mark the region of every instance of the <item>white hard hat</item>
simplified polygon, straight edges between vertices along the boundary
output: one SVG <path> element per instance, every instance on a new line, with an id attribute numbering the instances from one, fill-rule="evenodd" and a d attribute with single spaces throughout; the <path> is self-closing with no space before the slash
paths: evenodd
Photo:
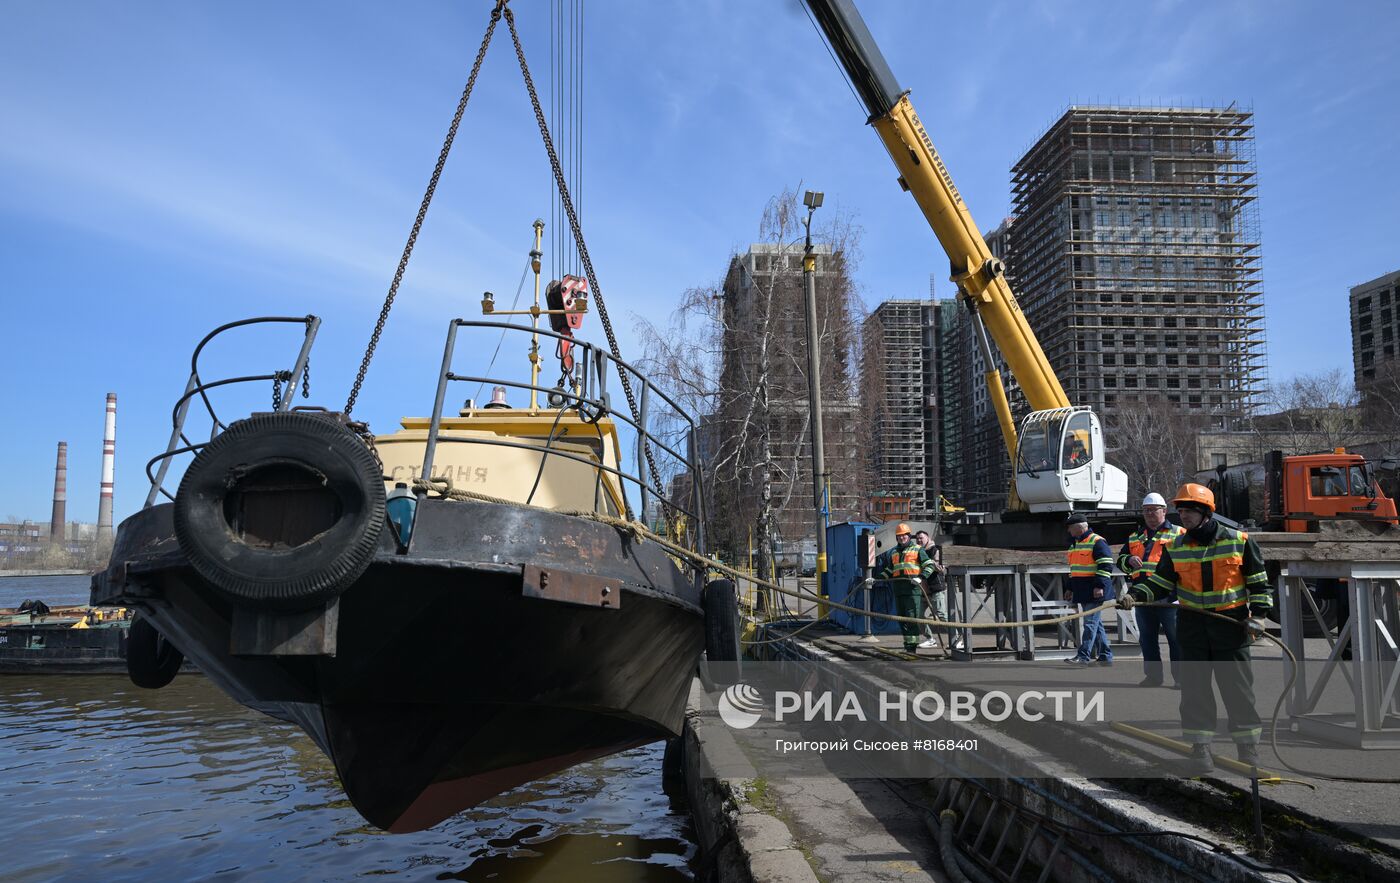
<path id="1" fill-rule="evenodd" d="M 1151 506 L 1159 506 L 1166 507 L 1165 499 L 1159 493 L 1153 492 L 1146 495 L 1142 502 L 1142 507 Z"/>

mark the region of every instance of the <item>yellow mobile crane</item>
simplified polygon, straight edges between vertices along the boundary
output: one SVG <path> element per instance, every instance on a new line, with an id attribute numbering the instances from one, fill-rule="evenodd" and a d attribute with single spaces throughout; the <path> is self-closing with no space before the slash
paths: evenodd
<path id="1" fill-rule="evenodd" d="M 993 257 L 905 92 L 899 85 L 851 0 L 805 0 L 869 113 L 871 122 L 899 171 L 901 187 L 912 194 L 951 261 L 952 277 L 962 302 L 968 309 L 986 368 L 985 379 L 1015 471 L 1015 491 L 1021 502 L 1034 512 L 1125 508 L 1127 493 L 1127 475 L 1105 461 L 1101 424 L 1090 407 L 1072 406 L 1006 281 L 1003 264 Z M 1022 421 L 1018 435 L 987 338 L 989 331 L 1033 410 Z"/>

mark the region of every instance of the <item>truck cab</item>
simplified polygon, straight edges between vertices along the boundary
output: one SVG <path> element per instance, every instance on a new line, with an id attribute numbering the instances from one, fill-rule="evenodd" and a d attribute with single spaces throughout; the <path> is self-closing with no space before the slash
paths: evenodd
<path id="1" fill-rule="evenodd" d="M 1263 462 L 1224 466 L 1198 473 L 1197 480 L 1215 492 L 1218 513 L 1240 524 L 1255 524 L 1265 530 L 1293 532 L 1316 531 L 1323 522 L 1352 521 L 1374 524 L 1397 524 L 1397 506 L 1378 481 L 1374 465 L 1361 456 L 1338 447 L 1330 452 L 1285 456 L 1278 450 L 1268 452 Z"/>
<path id="2" fill-rule="evenodd" d="M 1313 521 L 1337 519 L 1397 523 L 1397 509 L 1394 501 L 1386 495 L 1377 482 L 1371 465 L 1361 456 L 1339 448 L 1330 453 L 1282 457 L 1282 511 L 1284 531 L 1306 532 Z"/>

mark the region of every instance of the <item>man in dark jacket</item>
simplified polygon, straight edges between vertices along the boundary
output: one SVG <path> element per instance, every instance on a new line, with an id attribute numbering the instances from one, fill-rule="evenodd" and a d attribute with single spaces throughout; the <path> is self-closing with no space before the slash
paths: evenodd
<path id="1" fill-rule="evenodd" d="M 1097 607 L 1114 598 L 1111 570 L 1113 561 L 1112 551 L 1107 541 L 1090 530 L 1086 516 L 1070 513 L 1066 522 L 1071 541 L 1067 555 L 1070 571 L 1067 595 L 1072 602 L 1087 607 Z M 1082 618 L 1082 639 L 1075 656 L 1065 660 L 1069 664 L 1090 665 L 1097 661 L 1099 665 L 1112 666 L 1113 654 L 1099 611 Z"/>

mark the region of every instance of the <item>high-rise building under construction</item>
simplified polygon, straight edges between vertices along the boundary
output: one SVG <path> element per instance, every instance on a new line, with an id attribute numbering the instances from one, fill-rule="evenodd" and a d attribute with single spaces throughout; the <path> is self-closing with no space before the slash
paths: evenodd
<path id="1" fill-rule="evenodd" d="M 934 301 L 888 299 L 877 306 L 865 321 L 863 330 L 862 375 L 865 379 L 864 417 L 871 422 L 876 446 L 869 453 L 873 469 L 874 491 L 909 499 L 910 512 L 919 517 L 936 506 L 938 434 L 930 419 L 938 404 L 937 374 L 932 369 L 936 362 L 936 321 Z"/>
<path id="2" fill-rule="evenodd" d="M 721 290 L 721 374 L 713 411 L 701 419 L 704 438 L 697 439 L 713 475 L 708 491 L 716 521 L 711 537 L 716 547 L 744 554 L 759 539 L 747 536 L 764 502 L 771 508 L 773 539 L 784 542 L 816 541 L 816 511 L 814 507 L 802 246 L 758 242 L 732 258 Z M 856 340 L 843 254 L 825 244 L 814 245 L 816 306 L 822 359 L 822 393 L 825 465 L 829 489 L 828 508 L 832 523 L 853 518 L 861 512 L 861 452 L 856 437 L 857 407 L 851 374 Z"/>
<path id="3" fill-rule="evenodd" d="M 1014 222 L 1007 261 L 1019 302 L 1072 402 L 1095 407 L 1111 432 L 1128 408 L 1160 408 L 1164 419 L 1182 413 L 1202 427 L 1233 429 L 1246 417 L 1265 380 L 1265 339 L 1252 112 L 1231 106 L 1224 108 L 1170 108 L 1070 107 L 1016 163 L 1012 170 Z"/>

